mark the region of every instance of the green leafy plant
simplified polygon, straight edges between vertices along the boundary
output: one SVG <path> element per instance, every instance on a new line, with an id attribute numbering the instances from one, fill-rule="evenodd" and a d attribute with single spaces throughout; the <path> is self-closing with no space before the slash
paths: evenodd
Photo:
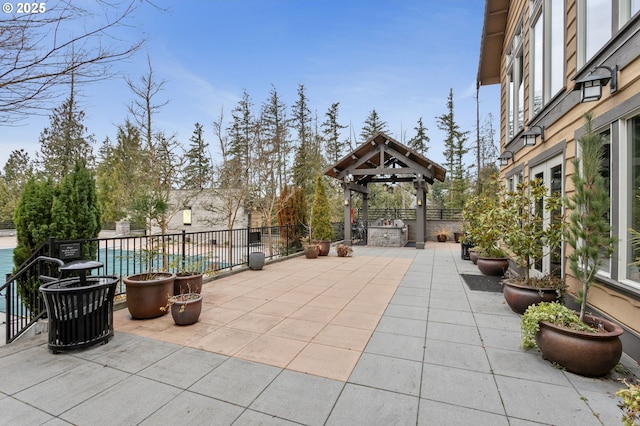
<path id="1" fill-rule="evenodd" d="M 504 211 L 503 220 L 503 241 L 509 255 L 523 270 L 525 286 L 530 280 L 530 270 L 535 263 L 560 246 L 562 239 L 563 220 L 558 216 L 562 209 L 562 200 L 560 194 L 549 194 L 547 188 L 541 179 L 534 179 L 530 181 L 518 184 L 516 189 L 512 191 L 503 191 L 501 206 Z M 556 216 L 550 223 L 545 223 L 544 210 Z"/>
<path id="2" fill-rule="evenodd" d="M 470 241 L 475 245 L 474 249 L 478 250 L 481 256 L 500 258 L 506 257 L 506 253 L 501 249 L 499 244 L 503 234 L 504 212 L 497 197 L 474 194 L 468 198 L 463 209 L 463 231 L 465 235 L 464 240 Z"/>
<path id="3" fill-rule="evenodd" d="M 573 250 L 568 256 L 570 268 L 574 275 L 581 283 L 581 289 L 578 294 L 581 303 L 580 310 L 580 321 L 584 320 L 588 291 L 603 261 L 609 258 L 613 252 L 616 239 L 612 236 L 610 223 L 608 219 L 610 204 L 609 197 L 601 171 L 602 165 L 604 141 L 601 135 L 592 130 L 592 114 L 588 112 L 585 116 L 585 133 L 579 138 L 578 143 L 580 155 L 573 160 L 574 173 L 572 179 L 574 193 L 565 200 L 567 206 L 571 211 L 565 234 L 566 240 Z"/>
<path id="4" fill-rule="evenodd" d="M 521 346 L 525 349 L 529 349 L 536 346 L 535 335 L 540 329 L 539 322 L 544 321 L 582 331 L 594 331 L 594 329 L 581 321 L 577 314 L 572 310 L 561 304 L 556 302 L 542 302 L 538 304 L 529 306 L 521 318 L 521 331 L 522 335 Z"/>
<path id="5" fill-rule="evenodd" d="M 640 424 L 640 385 L 636 383 L 629 383 L 625 380 L 623 382 L 627 387 L 616 392 L 616 396 L 620 397 L 622 401 L 617 405 L 622 409 L 624 413 L 621 420 L 625 426 L 631 426 Z"/>
<path id="6" fill-rule="evenodd" d="M 330 220 L 330 208 L 323 181 L 322 176 L 318 176 L 316 180 L 316 184 L 314 197 L 312 205 L 311 218 L 311 229 L 313 239 L 321 241 L 332 240 L 334 235 Z"/>
<path id="7" fill-rule="evenodd" d="M 338 244 L 335 249 L 339 257 L 347 257 L 352 255 L 353 249 L 351 246 L 344 244 Z"/>

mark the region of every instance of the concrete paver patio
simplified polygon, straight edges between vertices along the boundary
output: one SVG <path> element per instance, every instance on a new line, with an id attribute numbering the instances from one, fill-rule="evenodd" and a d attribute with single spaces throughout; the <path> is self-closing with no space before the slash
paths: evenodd
<path id="1" fill-rule="evenodd" d="M 426 249 L 356 247 L 353 258 L 292 259 L 266 265 L 263 271 L 247 271 L 207 283 L 202 290 L 206 301 L 199 323 L 186 327 L 175 326 L 169 314 L 153 320 L 131 320 L 127 310 L 115 311 L 116 335 L 107 345 L 55 355 L 46 349 L 46 335 L 0 347 L 0 424 L 165 424 L 184 423 L 226 425 L 286 424 L 379 425 L 525 425 L 529 424 L 600 425 L 619 424 L 622 413 L 613 394 L 623 386 L 613 378 L 588 379 L 554 368 L 535 351 L 520 350 L 519 318 L 504 302 L 501 293 L 471 291 L 460 277 L 462 273 L 479 274 L 475 265 L 460 259 L 460 246 L 452 243 L 428 243 Z M 625 356 L 622 362 L 637 374 L 635 362 Z"/>

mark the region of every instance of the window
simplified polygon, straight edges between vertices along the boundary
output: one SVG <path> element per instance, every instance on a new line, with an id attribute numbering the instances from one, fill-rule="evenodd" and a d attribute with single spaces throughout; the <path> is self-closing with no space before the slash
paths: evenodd
<path id="1" fill-rule="evenodd" d="M 627 121 L 628 131 L 628 145 L 627 183 L 626 200 L 627 204 L 626 215 L 627 217 L 625 229 L 632 228 L 636 230 L 640 230 L 640 190 L 640 114 Z M 640 255 L 640 250 L 636 247 L 632 246 L 629 241 L 626 250 L 627 278 L 636 282 L 640 282 L 640 271 L 637 265 L 632 264 Z"/>
<path id="2" fill-rule="evenodd" d="M 601 167 L 601 175 L 603 176 L 605 185 L 607 189 L 607 193 L 610 198 L 610 204 L 611 202 L 611 137 L 611 133 L 609 129 L 601 133 L 604 140 L 604 149 Z M 609 274 L 611 271 L 611 259 L 605 259 L 600 266 L 600 271 Z M 605 216 L 611 225 L 611 203 L 609 209 Z"/>
<path id="3" fill-rule="evenodd" d="M 522 27 L 513 38 L 511 42 L 509 54 L 507 56 L 507 108 L 508 126 L 507 131 L 508 139 L 512 139 L 523 127 L 524 123 L 524 80 L 523 76 L 524 70 L 523 47 Z"/>
<path id="4" fill-rule="evenodd" d="M 580 0 L 578 4 L 578 69 L 586 64 L 595 54 L 600 49 L 609 41 L 612 35 L 612 30 L 613 14 L 612 10 L 613 4 L 612 0 Z"/>
<path id="5" fill-rule="evenodd" d="M 619 8 L 620 6 L 619 23 L 618 28 L 621 28 L 624 24 L 630 20 L 633 15 L 640 11 L 640 0 L 620 0 Z"/>
<path id="6" fill-rule="evenodd" d="M 532 114 L 538 113 L 548 101 L 563 88 L 565 80 L 564 73 L 565 40 L 564 7 L 564 1 L 539 0 L 534 7 L 534 13 L 532 21 L 531 40 L 531 62 L 530 66 L 531 74 L 531 108 Z"/>

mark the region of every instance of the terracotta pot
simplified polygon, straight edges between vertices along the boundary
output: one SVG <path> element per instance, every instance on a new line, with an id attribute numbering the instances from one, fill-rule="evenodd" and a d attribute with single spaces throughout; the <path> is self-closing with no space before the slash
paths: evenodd
<path id="1" fill-rule="evenodd" d="M 175 324 L 181 326 L 194 324 L 198 321 L 202 306 L 203 297 L 201 294 L 193 293 L 186 293 L 174 297 L 175 300 L 171 306 L 171 313 L 174 320 Z"/>
<path id="2" fill-rule="evenodd" d="M 479 256 L 479 252 L 475 250 L 469 250 L 469 255 L 470 259 L 474 265 L 477 265 L 477 261 Z"/>
<path id="3" fill-rule="evenodd" d="M 174 286 L 173 295 L 177 295 L 187 293 L 200 293 L 202 288 L 203 280 L 203 273 L 177 273 L 174 282 Z"/>
<path id="4" fill-rule="evenodd" d="M 503 280 L 503 294 L 507 303 L 513 311 L 519 314 L 523 314 L 529 306 L 543 302 L 552 302 L 560 299 L 558 292 L 552 288 L 536 288 L 523 285 L 517 284 L 509 280 Z"/>
<path id="5" fill-rule="evenodd" d="M 319 256 L 326 256 L 329 254 L 330 250 L 331 241 L 323 240 L 322 241 L 318 241 L 318 245 L 320 246 Z"/>
<path id="6" fill-rule="evenodd" d="M 307 259 L 314 259 L 318 257 L 320 250 L 318 246 L 316 245 L 308 245 L 303 247 L 303 250 Z"/>
<path id="7" fill-rule="evenodd" d="M 600 324 L 606 331 L 595 333 L 576 331 L 566 327 L 555 325 L 545 321 L 540 321 L 540 330 L 536 335 L 536 342 L 545 358 L 562 366 L 571 372 L 585 376 L 594 377 L 606 375 L 618 364 L 622 353 L 622 345 L 619 337 L 623 332 L 622 328 L 613 322 L 600 318 L 586 316 L 584 321 L 592 325 Z"/>
<path id="8" fill-rule="evenodd" d="M 447 240 L 447 235 L 445 234 L 438 234 L 437 237 L 437 241 L 440 242 L 446 242 Z"/>
<path id="9" fill-rule="evenodd" d="M 173 287 L 175 278 L 175 274 L 166 272 L 157 272 L 149 274 L 145 273 L 128 276 L 123 278 L 126 288 L 126 295 L 127 307 L 132 317 L 136 319 L 145 319 L 159 317 L 167 312 L 160 309 L 166 306 L 168 299 L 173 292 Z"/>
<path id="10" fill-rule="evenodd" d="M 461 238 L 463 234 L 460 232 L 454 232 L 454 241 L 457 243 L 459 243 Z"/>
<path id="11" fill-rule="evenodd" d="M 508 258 L 494 258 L 478 256 L 477 263 L 478 268 L 483 274 L 493 276 L 503 276 L 507 270 L 509 265 L 508 262 Z"/>

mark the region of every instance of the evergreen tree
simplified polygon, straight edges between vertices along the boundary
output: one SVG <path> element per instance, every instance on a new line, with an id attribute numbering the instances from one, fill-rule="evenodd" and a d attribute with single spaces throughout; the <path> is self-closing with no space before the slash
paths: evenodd
<path id="1" fill-rule="evenodd" d="M 190 139 L 190 145 L 188 150 L 185 155 L 185 166 L 183 172 L 183 180 L 182 187 L 188 189 L 196 189 L 200 190 L 208 187 L 211 181 L 212 169 L 211 159 L 208 155 L 207 149 L 209 144 L 205 142 L 203 135 L 203 127 L 200 123 L 195 123 L 194 131 Z"/>
<path id="2" fill-rule="evenodd" d="M 365 119 L 363 127 L 360 135 L 361 141 L 366 141 L 366 140 L 380 132 L 387 133 L 389 132 L 387 122 L 382 120 L 375 109 L 372 109 L 368 117 Z"/>
<path id="3" fill-rule="evenodd" d="M 463 157 L 468 151 L 465 145 L 469 133 L 461 131 L 455 120 L 454 111 L 453 90 L 450 88 L 447 104 L 447 113 L 436 118 L 438 128 L 445 132 L 445 149 L 444 154 L 447 164 L 448 170 L 449 190 L 448 199 L 449 207 L 456 208 L 461 208 L 464 204 L 464 193 L 467 187 L 467 182 L 464 168 Z"/>
<path id="4" fill-rule="evenodd" d="M 318 176 L 316 179 L 315 192 L 312 206 L 311 217 L 311 234 L 313 239 L 321 241 L 324 240 L 332 240 L 334 234 L 330 219 L 330 205 L 326 193 L 322 176 Z"/>
<path id="5" fill-rule="evenodd" d="M 13 214 L 18 203 L 20 196 L 28 181 L 33 175 L 33 164 L 27 152 L 23 149 L 13 150 L 3 168 L 0 178 L 0 221 L 11 221 L 13 218 Z"/>
<path id="6" fill-rule="evenodd" d="M 241 174 L 241 178 L 248 186 L 249 178 L 249 171 L 251 160 L 251 144 L 254 138 L 255 126 L 255 120 L 252 113 L 252 103 L 248 93 L 244 90 L 242 98 L 232 112 L 232 122 L 230 126 L 227 130 L 229 137 L 229 145 L 228 152 L 231 161 L 238 163 L 237 166 Z"/>
<path id="7" fill-rule="evenodd" d="M 423 121 L 421 116 L 418 120 L 417 126 L 414 129 L 416 130 L 416 134 L 413 138 L 408 141 L 408 146 L 413 149 L 420 154 L 426 155 L 429 147 L 428 146 L 430 139 L 427 134 L 428 129 L 424 126 Z"/>
<path id="8" fill-rule="evenodd" d="M 274 86 L 273 85 L 269 97 L 262 107 L 260 121 L 260 130 L 261 138 L 267 141 L 272 146 L 273 156 L 271 160 L 274 164 L 274 169 L 277 181 L 277 187 L 282 188 L 289 182 L 290 174 L 290 155 L 291 143 L 289 139 L 289 120 L 287 117 L 286 106 L 280 98 Z"/>
<path id="9" fill-rule="evenodd" d="M 326 156 L 329 163 L 337 163 L 346 153 L 347 149 L 347 143 L 339 141 L 340 133 L 341 129 L 348 127 L 345 125 L 338 124 L 338 113 L 339 103 L 335 102 L 331 106 L 325 114 L 326 119 L 322 124 L 322 130 L 325 137 L 326 145 Z"/>
<path id="10" fill-rule="evenodd" d="M 65 175 L 71 172 L 78 161 L 83 161 L 92 167 L 94 160 L 92 150 L 92 145 L 94 141 L 93 135 L 87 134 L 87 129 L 83 124 L 85 113 L 79 109 L 75 97 L 74 88 L 72 83 L 70 97 L 59 107 L 55 109 L 50 117 L 50 126 L 44 129 L 40 136 L 40 151 L 37 155 L 37 161 L 42 173 L 46 176 L 50 176 L 54 182 L 60 182 Z"/>
<path id="11" fill-rule="evenodd" d="M 295 130 L 297 137 L 297 145 L 294 162 L 293 171 L 293 177 L 294 185 L 298 187 L 302 187 L 308 200 L 312 198 L 315 177 L 319 174 L 321 165 L 317 156 L 320 151 L 313 134 L 312 125 L 313 119 L 311 111 L 308 106 L 308 100 L 305 91 L 304 85 L 300 84 L 298 88 L 298 98 L 293 107 L 293 112 L 292 125 Z"/>

